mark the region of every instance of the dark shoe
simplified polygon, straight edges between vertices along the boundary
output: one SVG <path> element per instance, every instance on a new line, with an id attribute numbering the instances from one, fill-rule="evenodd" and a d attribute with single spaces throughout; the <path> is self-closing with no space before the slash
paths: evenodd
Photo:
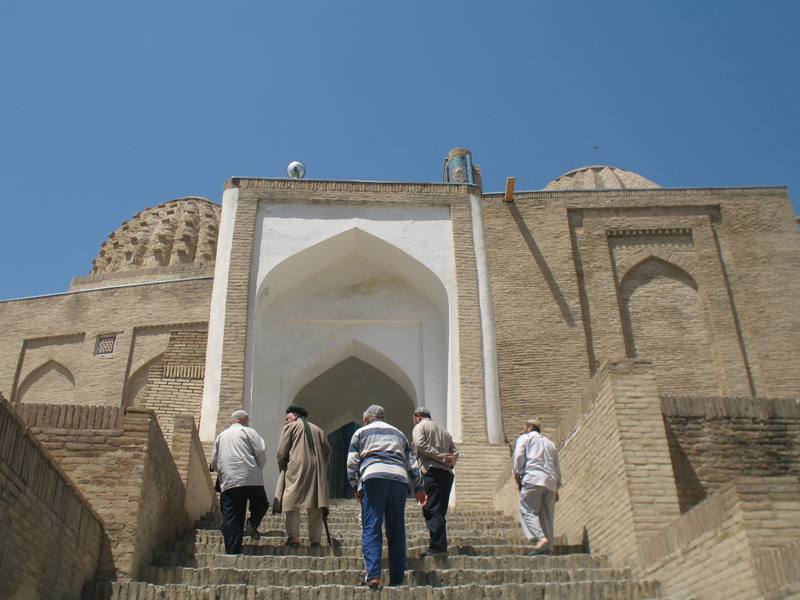
<path id="1" fill-rule="evenodd" d="M 441 550 L 429 549 L 420 554 L 420 558 L 432 557 L 433 558 L 447 556 L 448 552 L 445 550 Z"/>
<path id="2" fill-rule="evenodd" d="M 309 547 L 312 548 L 319 548 L 321 547 L 321 543 L 319 542 L 313 542 L 315 543 L 310 543 Z"/>
<path id="3" fill-rule="evenodd" d="M 389 587 L 396 587 L 404 585 L 404 580 L 401 580 L 397 582 L 391 582 L 390 580 Z"/>
<path id="4" fill-rule="evenodd" d="M 254 540 L 260 540 L 260 535 L 257 529 L 250 522 L 246 522 L 244 533 L 250 537 Z"/>
<path id="5" fill-rule="evenodd" d="M 296 538 L 288 538 L 286 542 L 285 541 L 284 546 L 289 547 L 298 547 L 302 544 L 300 544 L 300 540 Z"/>
<path id="6" fill-rule="evenodd" d="M 372 589 L 379 589 L 381 585 L 381 581 L 380 578 L 376 578 L 372 579 L 365 580 L 365 581 L 361 584 L 367 586 Z"/>

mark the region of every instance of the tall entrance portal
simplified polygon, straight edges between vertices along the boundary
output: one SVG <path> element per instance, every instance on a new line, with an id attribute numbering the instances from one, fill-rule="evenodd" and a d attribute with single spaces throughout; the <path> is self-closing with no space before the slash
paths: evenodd
<path id="1" fill-rule="evenodd" d="M 332 497 L 352 497 L 346 475 L 346 462 L 349 443 L 353 433 L 360 424 L 363 411 L 369 404 L 380 404 L 385 408 L 387 421 L 402 430 L 407 436 L 411 435 L 413 402 L 404 389 L 388 375 L 358 357 L 350 356 L 329 369 L 304 386 L 294 398 L 293 403 L 305 407 L 309 412 L 311 420 L 328 432 L 332 450 L 329 472 L 329 483 Z"/>

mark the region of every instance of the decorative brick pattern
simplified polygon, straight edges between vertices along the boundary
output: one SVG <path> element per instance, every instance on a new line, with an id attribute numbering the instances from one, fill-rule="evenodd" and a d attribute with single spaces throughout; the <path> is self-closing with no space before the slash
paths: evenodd
<path id="1" fill-rule="evenodd" d="M 205 355 L 208 335 L 206 330 L 180 330 L 171 332 L 168 344 L 161 363 L 153 365 L 149 371 L 147 383 L 141 395 L 140 406 L 154 410 L 166 438 L 171 440 L 173 423 L 178 415 L 188 414 L 199 422 L 202 404 Z"/>

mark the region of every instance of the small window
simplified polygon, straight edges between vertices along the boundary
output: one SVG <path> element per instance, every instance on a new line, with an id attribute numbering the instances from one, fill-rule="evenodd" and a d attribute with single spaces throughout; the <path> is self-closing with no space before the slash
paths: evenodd
<path id="1" fill-rule="evenodd" d="M 97 341 L 95 355 L 108 355 L 113 354 L 115 346 L 116 336 L 114 335 L 108 335 L 106 336 L 100 336 Z"/>

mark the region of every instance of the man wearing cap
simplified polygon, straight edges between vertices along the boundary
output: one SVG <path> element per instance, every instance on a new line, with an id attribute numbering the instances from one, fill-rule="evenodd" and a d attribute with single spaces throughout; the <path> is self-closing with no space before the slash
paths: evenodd
<path id="1" fill-rule="evenodd" d="M 308 412 L 302 406 L 290 405 L 286 410 L 286 422 L 282 430 L 277 453 L 277 459 L 280 472 L 276 494 L 280 510 L 286 514 L 286 523 L 287 545 L 294 546 L 299 545 L 300 522 L 299 509 L 305 509 L 308 519 L 309 542 L 313 546 L 318 546 L 321 540 L 323 511 L 327 509 L 329 502 L 327 472 L 331 449 L 325 432 L 320 428 L 307 420 Z"/>
<path id="2" fill-rule="evenodd" d="M 226 554 L 240 554 L 243 538 L 243 531 L 254 539 L 259 539 L 258 527 L 268 508 L 268 501 L 264 488 L 262 470 L 266 463 L 266 448 L 264 439 L 253 429 L 248 426 L 249 420 L 248 414 L 243 410 L 237 410 L 231 415 L 230 426 L 218 435 L 215 441 L 209 470 L 218 472 L 218 481 L 221 493 L 222 530 Z M 248 501 L 250 506 L 250 516 L 245 524 L 245 518 Z"/>
<path id="3" fill-rule="evenodd" d="M 385 413 L 383 407 L 371 404 L 363 414 L 363 427 L 357 430 L 351 438 L 347 463 L 348 478 L 356 493 L 356 499 L 360 502 L 362 519 L 362 548 L 366 570 L 365 583 L 373 588 L 380 587 L 381 580 L 382 525 L 385 520 L 389 559 L 390 585 L 399 585 L 403 583 L 406 561 L 406 545 L 404 515 L 406 497 L 410 488 L 414 490 L 418 502 L 424 507 L 427 500 L 423 487 L 423 482 L 415 463 L 410 445 L 405 435 L 398 429 L 385 422 Z"/>
<path id="4" fill-rule="evenodd" d="M 422 510 L 430 536 L 429 547 L 423 556 L 447 553 L 446 515 L 454 477 L 453 468 L 459 456 L 450 434 L 431 418 L 430 411 L 424 407 L 418 407 L 414 411 L 413 417 L 415 424 L 412 434 L 412 447 L 417 457 L 428 501 Z"/>
<path id="5" fill-rule="evenodd" d="M 534 543 L 532 553 L 540 553 L 549 549 L 553 539 L 554 509 L 558 496 L 557 491 L 561 483 L 561 477 L 557 450 L 553 442 L 540 433 L 540 419 L 529 419 L 525 424 L 523 433 L 517 440 L 513 456 L 512 467 L 520 494 L 519 504 L 522 529 L 528 541 Z"/>

